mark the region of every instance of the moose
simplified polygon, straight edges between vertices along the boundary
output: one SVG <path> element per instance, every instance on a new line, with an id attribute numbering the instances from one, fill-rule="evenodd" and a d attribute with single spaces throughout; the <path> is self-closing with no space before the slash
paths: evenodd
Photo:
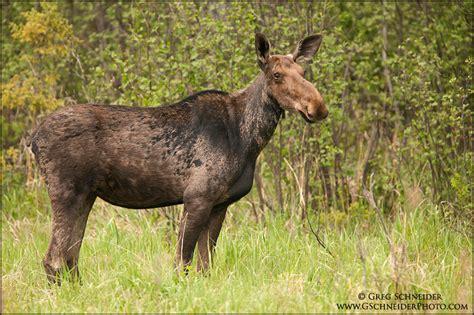
<path id="1" fill-rule="evenodd" d="M 305 77 L 304 64 L 316 54 L 322 41 L 322 35 L 312 35 L 301 40 L 290 55 L 270 55 L 270 42 L 262 33 L 255 33 L 255 45 L 258 65 L 261 71 L 253 82 L 247 88 L 231 93 L 215 90 L 198 92 L 174 104 L 149 108 L 113 105 L 82 104 L 63 107 L 46 117 L 31 137 L 31 148 L 47 187 L 52 207 L 52 230 L 49 244 L 43 263 L 49 282 L 60 284 L 60 274 L 65 271 L 75 279 L 79 278 L 78 262 L 80 250 L 89 214 L 96 198 L 100 198 L 111 204 L 127 208 L 142 209 L 184 204 L 179 230 L 175 262 L 176 268 L 188 270 L 197 244 L 197 270 L 207 270 L 229 205 L 246 195 L 252 188 L 256 159 L 271 138 L 284 111 L 299 113 L 307 123 L 313 123 L 328 117 L 328 110 L 319 91 Z"/>

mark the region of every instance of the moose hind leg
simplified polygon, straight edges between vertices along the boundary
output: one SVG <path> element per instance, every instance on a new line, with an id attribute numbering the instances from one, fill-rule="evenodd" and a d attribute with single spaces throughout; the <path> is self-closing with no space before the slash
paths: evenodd
<path id="1" fill-rule="evenodd" d="M 51 197 L 52 211 L 52 228 L 51 237 L 46 255 L 43 260 L 43 264 L 50 283 L 56 283 L 60 286 L 60 274 L 65 271 L 68 272 L 73 280 L 79 280 L 79 271 L 77 266 L 79 257 L 79 253 L 86 226 L 89 213 L 95 200 L 95 196 L 90 194 L 75 194 L 70 192 L 61 194 L 63 198 Z"/>

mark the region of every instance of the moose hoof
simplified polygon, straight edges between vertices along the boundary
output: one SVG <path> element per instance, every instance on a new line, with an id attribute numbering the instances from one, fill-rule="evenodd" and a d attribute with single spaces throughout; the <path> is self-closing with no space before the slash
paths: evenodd
<path id="1" fill-rule="evenodd" d="M 43 266 L 46 273 L 47 279 L 50 285 L 56 285 L 60 286 L 61 285 L 60 276 L 61 272 L 61 268 L 56 268 L 52 266 L 45 260 L 43 260 Z"/>
<path id="2" fill-rule="evenodd" d="M 61 278 L 82 284 L 77 266 L 72 267 L 66 266 L 56 267 L 47 261 L 43 259 L 43 264 L 46 274 L 48 281 L 50 285 L 54 285 L 61 286 Z"/>

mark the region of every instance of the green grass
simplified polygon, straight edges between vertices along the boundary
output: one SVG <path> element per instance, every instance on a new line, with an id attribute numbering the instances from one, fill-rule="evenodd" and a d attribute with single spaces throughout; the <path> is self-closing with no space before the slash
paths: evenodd
<path id="1" fill-rule="evenodd" d="M 293 217 L 267 215 L 265 221 L 256 224 L 245 202 L 236 203 L 230 210 L 220 237 L 214 265 L 207 276 L 191 272 L 187 277 L 173 272 L 173 258 L 176 234 L 170 222 L 158 214 L 160 210 L 150 211 L 137 211 L 116 208 L 98 201 L 91 214 L 79 263 L 83 285 L 65 282 L 60 288 L 48 287 L 41 263 L 48 244 L 50 224 L 48 199 L 43 189 L 35 193 L 20 190 L 3 196 L 2 227 L 2 278 L 3 312 L 299 312 L 337 312 L 336 303 L 358 302 L 358 292 L 391 293 L 440 293 L 444 303 L 466 303 L 472 312 L 472 240 L 464 234 L 447 227 L 434 206 L 427 206 L 400 213 L 393 222 L 387 222 L 394 245 L 390 250 L 379 223 L 373 218 L 359 219 L 334 226 L 322 226 L 321 236 L 334 255 L 334 259 L 318 244 L 314 236 Z"/>

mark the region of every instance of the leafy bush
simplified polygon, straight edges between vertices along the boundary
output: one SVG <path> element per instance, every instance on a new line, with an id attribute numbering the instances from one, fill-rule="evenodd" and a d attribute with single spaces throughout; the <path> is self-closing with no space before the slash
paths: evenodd
<path id="1" fill-rule="evenodd" d="M 17 146 L 20 138 L 34 128 L 38 117 L 65 103 L 90 102 L 145 106 L 155 106 L 176 101 L 193 92 L 210 88 L 232 91 L 245 87 L 258 74 L 253 45 L 255 31 L 266 32 L 276 53 L 289 53 L 300 38 L 312 33 L 324 34 L 323 44 L 314 62 L 307 67 L 309 77 L 322 93 L 330 111 L 330 118 L 320 125 L 308 127 L 299 117 L 288 115 L 281 123 L 272 141 L 259 160 L 257 176 L 262 179 L 248 199 L 255 207 L 302 214 L 317 210 L 346 212 L 349 216 L 368 206 L 362 195 L 363 188 L 372 185 L 374 194 L 384 212 L 391 215 L 403 210 L 409 197 L 406 190 L 418 186 L 421 194 L 439 204 L 449 204 L 455 214 L 472 207 L 472 166 L 472 47 L 471 43 L 472 7 L 465 3 L 454 5 L 439 3 L 281 3 L 277 5 L 264 3 L 200 3 L 42 3 L 38 5 L 11 2 L 2 8 L 12 12 L 4 22 L 12 25 L 3 36 L 6 59 L 2 60 L 4 84 L 2 88 L 4 147 Z"/>

